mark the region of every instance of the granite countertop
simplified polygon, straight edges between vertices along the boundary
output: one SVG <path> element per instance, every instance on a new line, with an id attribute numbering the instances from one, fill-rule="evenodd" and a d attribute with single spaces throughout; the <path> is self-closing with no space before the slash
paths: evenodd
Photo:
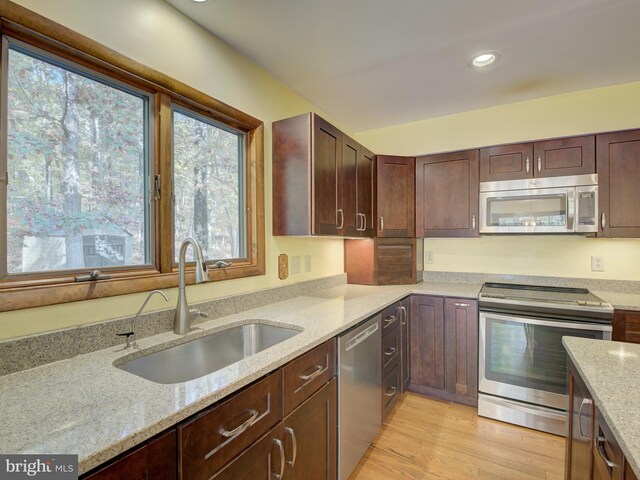
<path id="1" fill-rule="evenodd" d="M 475 284 L 425 283 L 414 285 L 373 287 L 348 285 L 327 289 L 200 324 L 185 337 L 166 333 L 138 340 L 139 350 L 123 350 L 121 345 L 0 377 L 0 395 L 2 402 L 0 413 L 0 451 L 15 453 L 62 453 L 79 454 L 79 473 L 84 473 L 227 396 L 314 347 L 355 325 L 377 311 L 412 293 L 476 298 L 482 285 Z M 275 346 L 206 376 L 184 383 L 166 385 L 151 382 L 114 367 L 130 359 L 222 329 L 256 320 L 263 322 L 300 329 L 301 333 Z"/>
<path id="2" fill-rule="evenodd" d="M 564 337 L 563 342 L 570 357 L 593 397 L 596 406 L 600 411 L 608 424 L 635 474 L 640 476 L 640 395 L 640 345 L 620 342 L 613 342 L 572 337 Z"/>
<path id="3" fill-rule="evenodd" d="M 640 294 L 616 292 L 610 291 L 601 291 L 595 290 L 593 293 L 612 305 L 617 310 L 625 310 L 640 311 Z"/>

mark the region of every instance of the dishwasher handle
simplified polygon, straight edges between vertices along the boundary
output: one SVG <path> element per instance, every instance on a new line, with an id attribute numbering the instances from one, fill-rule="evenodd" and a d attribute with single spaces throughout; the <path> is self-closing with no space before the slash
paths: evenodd
<path id="1" fill-rule="evenodd" d="M 365 330 L 354 337 L 345 344 L 345 351 L 348 351 L 354 348 L 376 332 L 379 328 L 378 321 Z"/>

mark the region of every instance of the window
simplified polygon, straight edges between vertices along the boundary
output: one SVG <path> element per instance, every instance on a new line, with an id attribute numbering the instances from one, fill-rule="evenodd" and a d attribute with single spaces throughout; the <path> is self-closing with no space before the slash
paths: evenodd
<path id="1" fill-rule="evenodd" d="M 214 122 L 193 112 L 174 106 L 173 113 L 174 244 L 174 262 L 177 262 L 181 242 L 187 237 L 193 237 L 200 243 L 206 260 L 229 260 L 244 257 L 246 253 L 245 235 L 246 211 L 244 207 L 244 156 L 245 134 Z M 188 259 L 193 259 L 193 251 L 187 250 Z"/>
<path id="2" fill-rule="evenodd" d="M 148 96 L 91 74 L 75 65 L 5 38 L 4 45 L 7 58 L 6 137 L 8 183 L 6 192 L 7 226 L 6 245 L 7 275 L 16 275 L 28 273 L 149 265 L 151 257 L 149 185 L 149 116 L 150 104 Z"/>
<path id="3" fill-rule="evenodd" d="M 265 274 L 264 251 L 263 122 L 173 79 L 140 64 L 11 2 L 3 9 L 0 25 L 2 31 L 0 107 L 0 311 L 10 310 L 177 286 L 177 251 L 186 236 L 196 237 L 212 267 L 208 273 L 211 281 Z M 104 275 L 99 279 L 85 274 L 98 268 Z M 217 264 L 218 259 L 231 264 Z"/>

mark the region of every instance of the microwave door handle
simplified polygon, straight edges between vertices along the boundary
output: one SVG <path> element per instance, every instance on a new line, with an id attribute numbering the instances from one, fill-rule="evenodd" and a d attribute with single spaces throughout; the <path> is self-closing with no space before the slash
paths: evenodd
<path id="1" fill-rule="evenodd" d="M 576 204 L 575 200 L 576 188 L 571 188 L 567 190 L 567 231 L 572 232 L 576 231 L 574 226 L 576 215 Z"/>

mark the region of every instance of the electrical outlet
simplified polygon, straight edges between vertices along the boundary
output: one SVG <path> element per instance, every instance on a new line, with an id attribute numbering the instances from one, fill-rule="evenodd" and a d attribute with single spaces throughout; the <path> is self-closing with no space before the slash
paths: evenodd
<path id="1" fill-rule="evenodd" d="M 293 256 L 291 257 L 290 266 L 290 272 L 292 275 L 299 274 L 301 270 L 301 257 L 299 256 Z"/>
<path id="2" fill-rule="evenodd" d="M 278 275 L 281 280 L 288 278 L 289 273 L 288 260 L 288 256 L 285 254 L 281 254 L 278 258 Z"/>
<path id="3" fill-rule="evenodd" d="M 424 264 L 433 264 L 434 262 L 434 252 L 430 251 L 426 251 L 428 252 L 424 252 Z"/>
<path id="4" fill-rule="evenodd" d="M 595 272 L 604 272 L 605 270 L 604 260 L 604 256 L 591 256 L 591 270 Z"/>
<path id="5" fill-rule="evenodd" d="M 305 272 L 311 272 L 312 268 L 311 260 L 311 256 L 310 255 L 306 255 L 305 258 Z"/>

